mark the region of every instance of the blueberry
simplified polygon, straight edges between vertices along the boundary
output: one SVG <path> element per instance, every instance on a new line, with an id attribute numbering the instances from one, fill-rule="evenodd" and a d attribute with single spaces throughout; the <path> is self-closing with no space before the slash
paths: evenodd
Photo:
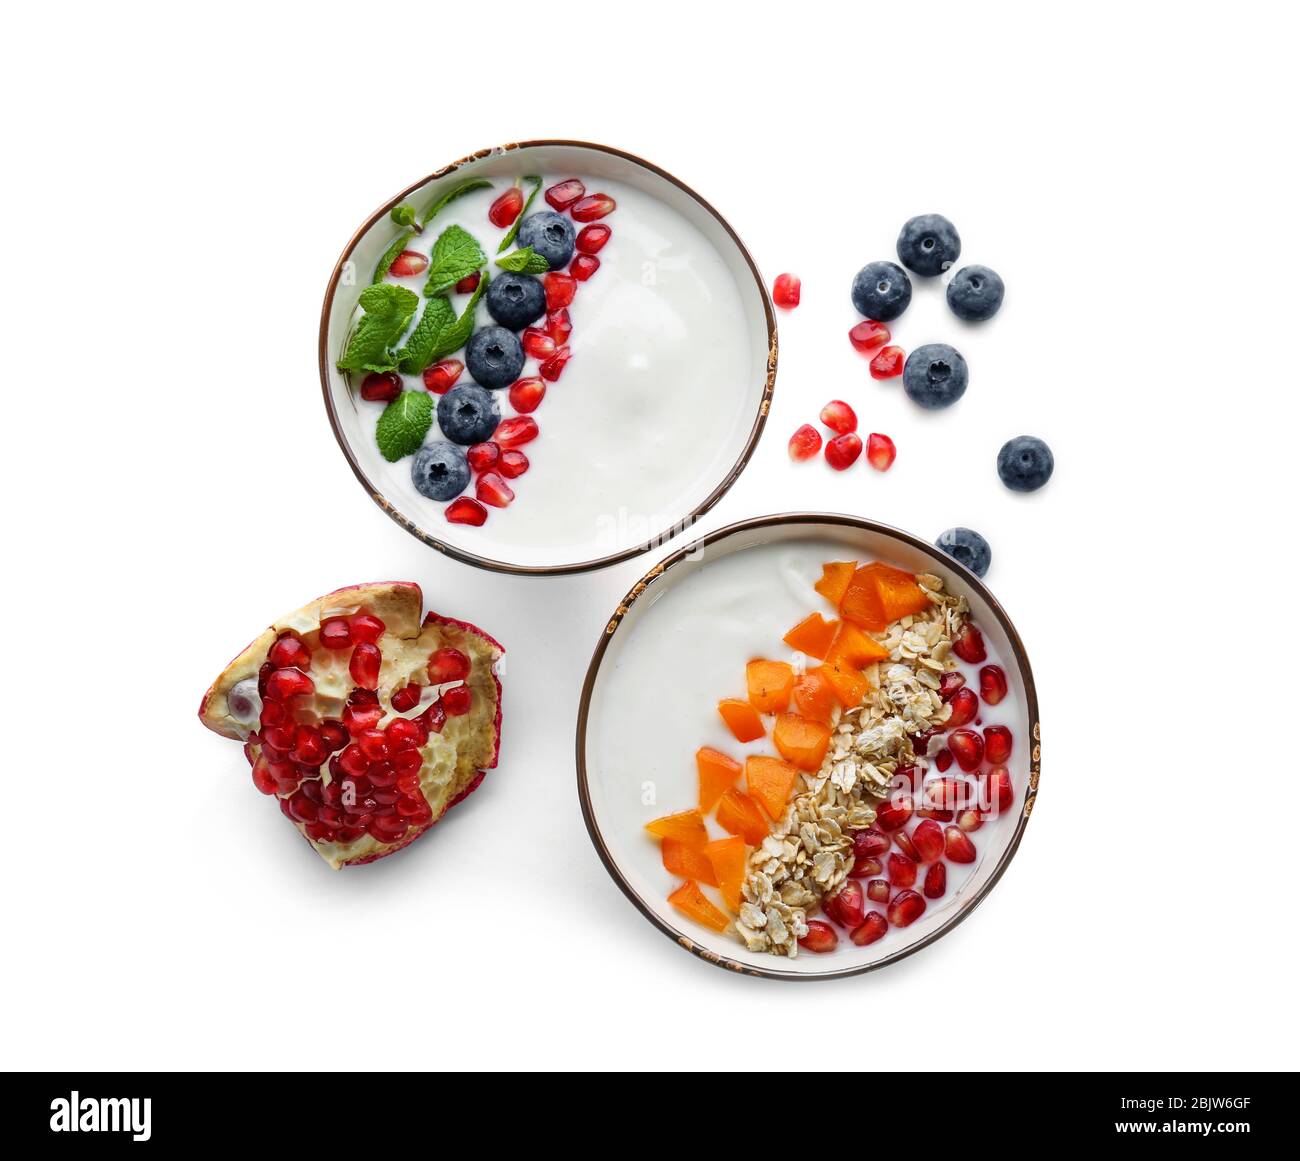
<path id="1" fill-rule="evenodd" d="M 432 500 L 449 500 L 460 494 L 469 483 L 470 471 L 465 452 L 459 447 L 445 440 L 439 440 L 420 448 L 414 456 L 411 471 L 413 485 L 421 494 Z"/>
<path id="2" fill-rule="evenodd" d="M 495 396 L 483 388 L 474 384 L 461 384 L 441 397 L 437 405 L 438 424 L 444 436 L 455 443 L 467 446 L 488 440 L 495 431 L 500 419 L 500 410 Z"/>
<path id="3" fill-rule="evenodd" d="M 968 383 L 968 368 L 963 356 L 948 344 L 935 343 L 918 347 L 907 358 L 903 374 L 905 391 L 911 400 L 926 409 L 938 409 L 950 406 L 964 394 Z"/>
<path id="4" fill-rule="evenodd" d="M 1000 276 L 990 268 L 978 264 L 961 268 L 947 287 L 947 301 L 954 314 L 965 321 L 972 322 L 984 321 L 996 314 L 1002 303 L 1004 295 L 1004 283 Z"/>
<path id="5" fill-rule="evenodd" d="M 925 214 L 911 218 L 904 224 L 896 243 L 899 259 L 908 269 L 922 276 L 935 276 L 950 268 L 960 255 L 961 241 L 956 229 L 948 219 L 939 214 Z"/>
<path id="6" fill-rule="evenodd" d="M 502 326 L 489 326 L 474 332 L 466 347 L 466 366 L 474 380 L 483 387 L 498 388 L 514 383 L 523 367 L 525 358 L 520 340 L 514 333 Z"/>
<path id="7" fill-rule="evenodd" d="M 963 527 L 955 527 L 947 530 L 940 535 L 935 543 L 937 547 L 978 576 L 985 576 L 991 564 L 991 548 L 983 536 L 973 530 Z"/>
<path id="8" fill-rule="evenodd" d="M 1007 441 L 999 451 L 997 459 L 997 471 L 1004 485 L 1013 491 L 1024 492 L 1035 491 L 1047 483 L 1054 469 L 1054 457 L 1048 445 L 1037 437 L 1022 435 Z"/>
<path id="9" fill-rule="evenodd" d="M 506 272 L 499 274 L 490 281 L 485 297 L 488 312 L 496 322 L 512 331 L 519 331 L 528 326 L 546 312 L 546 300 L 544 288 L 539 280 L 527 274 Z"/>
<path id="10" fill-rule="evenodd" d="M 516 236 L 520 247 L 529 247 L 547 260 L 552 270 L 557 269 L 569 261 L 574 251 L 575 243 L 575 230 L 570 220 L 552 211 L 540 211 L 524 219 Z"/>
<path id="11" fill-rule="evenodd" d="M 854 307 L 865 317 L 882 322 L 890 321 L 901 315 L 910 303 L 912 292 L 911 284 L 907 274 L 902 268 L 892 262 L 880 261 L 867 264 L 858 272 L 853 281 L 851 296 Z"/>

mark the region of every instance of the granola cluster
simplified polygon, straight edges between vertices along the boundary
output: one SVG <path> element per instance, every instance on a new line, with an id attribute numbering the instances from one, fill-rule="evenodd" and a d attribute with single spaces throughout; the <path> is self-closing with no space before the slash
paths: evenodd
<path id="1" fill-rule="evenodd" d="M 966 598 L 945 594 L 939 577 L 923 573 L 916 578 L 932 603 L 926 612 L 902 618 L 876 637 L 890 656 L 865 671 L 872 688 L 861 705 L 843 711 L 836 722 L 831 745 L 819 771 L 802 775 L 802 787 L 770 834 L 751 854 L 736 929 L 749 950 L 796 957 L 799 939 L 807 933 L 807 914 L 843 885 L 853 864 L 852 832 L 870 826 L 899 766 L 926 765 L 931 754 L 916 755 L 911 737 L 944 723 L 951 711 L 938 695 L 941 674 L 956 667 L 951 643 L 969 614 Z M 929 742 L 934 752 L 943 746 L 938 735 Z"/>

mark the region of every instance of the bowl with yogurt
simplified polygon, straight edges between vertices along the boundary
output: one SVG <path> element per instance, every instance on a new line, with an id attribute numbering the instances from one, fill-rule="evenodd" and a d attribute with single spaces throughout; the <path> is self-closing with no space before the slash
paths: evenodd
<path id="1" fill-rule="evenodd" d="M 519 574 L 558 574 L 597 568 L 629 558 L 681 533 L 720 498 L 743 470 L 763 429 L 774 384 L 777 346 L 773 309 L 755 262 L 722 216 L 685 184 L 648 162 L 600 144 L 537 140 L 488 150 L 446 167 L 397 195 L 369 217 L 344 250 L 327 288 L 320 329 L 320 377 L 330 423 L 353 472 L 379 506 L 416 537 L 466 563 Z"/>
<path id="2" fill-rule="evenodd" d="M 968 916 L 1004 874 L 1021 840 L 1038 791 L 1041 734 L 1033 676 L 1023 645 L 1006 613 L 978 577 L 924 541 L 882 524 L 839 514 L 787 514 L 734 523 L 680 549 L 645 575 L 617 608 L 599 639 L 582 691 L 577 730 L 578 791 L 589 835 L 614 882 L 649 921 L 685 949 L 739 974 L 798 980 L 852 975 L 888 965 L 934 942 Z"/>

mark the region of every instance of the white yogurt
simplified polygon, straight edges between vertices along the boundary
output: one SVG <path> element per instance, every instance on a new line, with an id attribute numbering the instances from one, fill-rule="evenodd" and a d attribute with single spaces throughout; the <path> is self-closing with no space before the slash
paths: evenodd
<path id="1" fill-rule="evenodd" d="M 484 527 L 462 530 L 457 539 L 472 551 L 527 563 L 531 555 L 577 560 L 606 555 L 664 531 L 702 501 L 728 471 L 756 415 L 754 344 L 735 277 L 719 253 L 693 224 L 656 198 L 619 182 L 578 176 L 590 192 L 608 192 L 618 205 L 603 221 L 613 234 L 599 254 L 600 269 L 579 288 L 570 308 L 572 357 L 533 415 L 541 435 L 522 449 L 531 461 L 527 473 L 509 482 L 517 497 L 507 509 L 491 508 Z M 481 243 L 492 264 L 503 232 L 487 222 L 487 208 L 509 183 L 498 178 L 491 189 L 465 196 L 444 209 L 411 248 L 428 254 L 436 236 L 450 224 L 461 225 Z M 449 529 L 442 514 L 446 505 L 420 496 L 410 482 L 410 457 L 385 467 L 379 485 L 436 536 Z M 363 430 L 372 431 L 384 404 L 363 402 L 355 392 L 362 375 L 351 376 Z M 506 388 L 495 392 L 505 419 L 513 415 Z M 425 275 L 393 280 L 420 293 Z M 479 302 L 478 326 L 492 324 L 484 303 Z M 538 361 L 529 358 L 521 376 L 537 375 Z M 423 391 L 421 378 L 407 376 L 406 387 Z M 540 193 L 530 212 L 550 209 Z M 556 181 L 575 174 L 544 177 L 543 191 Z M 467 298 L 455 295 L 453 305 L 462 311 Z M 427 440 L 440 438 L 436 423 Z M 473 480 L 464 494 L 474 496 Z"/>

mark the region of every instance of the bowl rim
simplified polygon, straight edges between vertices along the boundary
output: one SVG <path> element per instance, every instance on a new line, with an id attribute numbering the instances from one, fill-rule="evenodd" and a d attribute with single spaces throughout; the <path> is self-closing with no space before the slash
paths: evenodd
<path id="1" fill-rule="evenodd" d="M 514 142 L 474 152 L 414 182 L 373 212 L 347 242 L 329 279 L 322 308 L 318 342 L 318 359 L 322 393 L 331 430 L 355 477 L 382 511 L 423 543 L 462 563 L 506 574 L 526 576 L 568 575 L 601 569 L 647 553 L 688 529 L 728 492 L 753 457 L 766 423 L 774 391 L 778 354 L 777 320 L 771 298 L 754 258 L 732 226 L 714 206 L 684 182 L 657 165 L 627 151 L 597 143 L 573 139 L 544 138 Z M 768 350 L 764 387 L 750 431 L 738 458 L 704 500 L 662 532 L 619 552 L 583 561 L 557 565 L 521 565 L 474 553 L 439 539 L 402 514 L 366 474 L 344 434 L 330 391 L 331 362 L 328 345 L 330 316 L 342 275 L 362 237 L 378 222 L 419 188 L 484 158 L 539 147 L 573 147 L 601 152 L 641 167 L 677 187 L 716 220 L 739 251 L 759 291 L 767 332 Z"/>
<path id="2" fill-rule="evenodd" d="M 723 526 L 679 548 L 647 572 L 628 592 L 607 622 L 593 652 L 582 687 L 576 727 L 577 790 L 586 829 L 607 872 L 640 913 L 673 942 L 711 964 L 741 975 L 803 982 L 847 977 L 877 970 L 908 957 L 947 934 L 972 913 L 1002 877 L 1018 849 L 1036 799 L 1041 769 L 1041 734 L 1036 687 L 1023 642 L 1005 610 L 980 578 L 936 547 L 903 530 L 881 522 L 841 513 L 788 512 L 751 518 Z M 635 602 L 659 579 L 690 555 L 743 532 L 794 525 L 817 526 L 831 525 L 892 537 L 930 557 L 946 569 L 954 570 L 985 602 L 1007 636 L 1023 686 L 1032 743 L 1029 782 L 1024 803 L 1014 831 L 993 872 L 965 906 L 957 910 L 927 936 L 873 963 L 819 972 L 794 972 L 744 963 L 717 952 L 676 931 L 664 922 L 627 880 L 608 849 L 594 813 L 589 792 L 585 754 L 589 714 L 596 681 L 611 640 Z"/>

